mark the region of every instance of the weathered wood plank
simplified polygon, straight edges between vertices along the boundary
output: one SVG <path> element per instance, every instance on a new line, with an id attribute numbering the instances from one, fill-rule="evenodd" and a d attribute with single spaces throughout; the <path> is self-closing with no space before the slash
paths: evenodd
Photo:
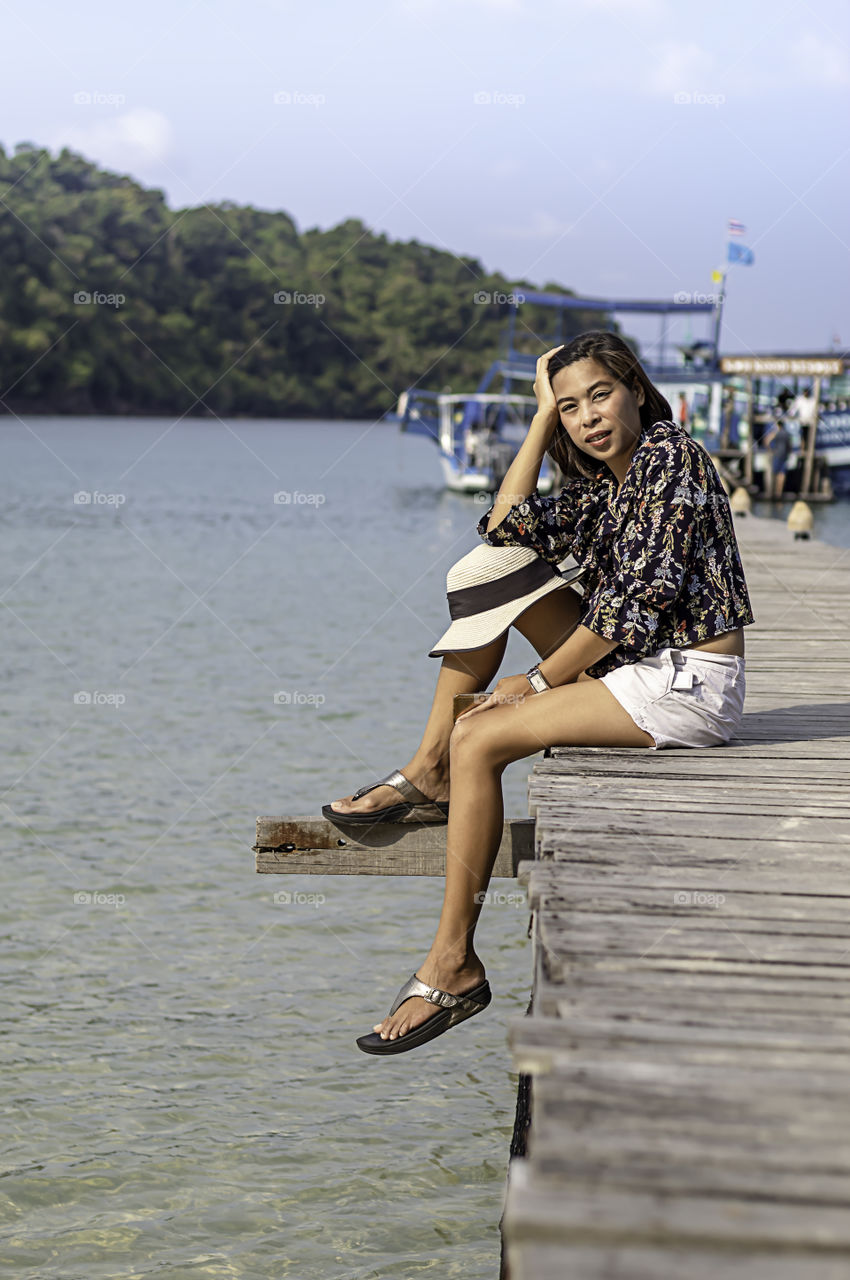
<path id="1" fill-rule="evenodd" d="M 649 1023 L 670 1027 L 686 1035 L 693 1029 L 726 1032 L 772 1032 L 800 1038 L 850 1035 L 850 1012 L 839 993 L 828 996 L 770 990 L 762 986 L 755 990 L 727 987 L 721 992 L 690 982 L 686 992 L 678 985 L 657 990 L 646 983 L 592 981 L 586 972 L 576 981 L 571 983 L 567 995 L 561 985 L 540 982 L 536 1000 L 535 1018 L 555 1017 L 572 1025 L 579 1020 L 604 1020 L 625 1026 Z"/>
<path id="2" fill-rule="evenodd" d="M 739 1252 L 802 1249 L 835 1254 L 845 1259 L 850 1246 L 850 1215 L 847 1204 L 810 1204 L 788 1197 L 765 1201 L 734 1197 L 663 1194 L 644 1188 L 621 1189 L 590 1185 L 583 1179 L 559 1179 L 556 1187 L 528 1168 L 521 1173 L 515 1166 L 530 1163 L 514 1161 L 503 1223 L 511 1243 L 554 1241 L 591 1244 L 699 1246 Z M 802 1266 L 798 1274 L 800 1280 L 807 1274 Z M 529 1274 L 520 1267 L 518 1277 Z"/>
<path id="3" fill-rule="evenodd" d="M 543 1014 L 562 1005 L 569 1010 L 571 999 L 590 998 L 598 992 L 600 1001 L 621 994 L 624 1000 L 631 994 L 634 1011 L 644 1008 L 640 1003 L 641 992 L 647 992 L 648 1008 L 655 1001 L 693 1000 L 695 1018 L 701 1009 L 709 1011 L 713 1000 L 716 1007 L 725 1006 L 781 1011 L 787 1007 L 790 1017 L 810 1009 L 834 1019 L 847 1012 L 850 989 L 846 979 L 831 981 L 827 987 L 813 981 L 811 975 L 763 975 L 756 965 L 733 972 L 711 968 L 691 970 L 685 982 L 681 971 L 674 966 L 616 966 L 586 958 L 572 962 L 568 986 L 556 979 L 551 981 L 542 966 L 535 983 L 534 1009 Z"/>
<path id="4" fill-rule="evenodd" d="M 622 852 L 600 842 L 588 841 L 581 851 L 547 853 L 544 845 L 542 860 L 518 864 L 517 877 L 520 884 L 529 883 L 532 905 L 541 882 L 538 877 L 546 870 L 561 878 L 561 883 L 578 884 L 589 886 L 600 884 L 624 888 L 642 886 L 668 889 L 672 892 L 711 893 L 729 893 L 733 883 L 735 894 L 765 892 L 794 895 L 809 894 L 846 900 L 850 895 L 850 881 L 847 875 L 847 860 L 822 855 L 821 850 L 808 847 L 802 857 L 798 846 L 790 846 L 795 860 L 782 861 L 781 854 L 786 842 L 771 842 L 771 858 L 760 857 L 752 848 L 738 849 L 731 855 L 719 841 L 693 841 L 684 852 L 679 843 L 656 838 L 650 850 L 633 852 L 627 859 Z"/>
<path id="5" fill-rule="evenodd" d="M 765 1049 L 797 1049 L 803 1044 L 811 1050 L 844 1054 L 850 1053 L 850 1023 L 839 1029 L 822 1019 L 816 1028 L 809 1017 L 804 1022 L 774 1019 L 773 1026 L 759 1025 L 749 1017 L 699 1023 L 665 1020 L 648 1013 L 642 1006 L 638 1015 L 625 1019 L 613 1016 L 608 1006 L 580 1012 L 572 1007 L 568 1017 L 541 1016 L 537 1011 L 532 1016 L 511 1020 L 508 1025 L 509 1042 L 523 1053 L 568 1050 L 578 1040 L 598 1040 L 602 1038 L 622 1046 L 632 1042 L 673 1043 L 693 1046 L 706 1044 Z"/>
<path id="6" fill-rule="evenodd" d="M 509 1247 L 507 1251 L 511 1277 L 521 1280 L 679 1280 L 847 1280 L 845 1259 L 809 1251 L 784 1254 L 771 1250 L 748 1250 L 746 1256 L 736 1256 L 727 1250 L 691 1248 L 678 1244 L 673 1248 L 624 1245 L 608 1242 L 598 1245 L 578 1245 L 565 1242 L 537 1242 L 532 1240 L 523 1243 L 522 1249 Z"/>
<path id="7" fill-rule="evenodd" d="M 753 1094 L 745 1077 L 727 1076 L 722 1071 L 706 1072 L 689 1087 L 670 1089 L 670 1074 L 606 1072 L 591 1074 L 571 1064 L 560 1064 L 557 1070 L 542 1072 L 535 1078 L 534 1089 L 539 1096 L 541 1107 L 557 1109 L 559 1130 L 568 1115 L 576 1117 L 576 1128 L 581 1120 L 598 1122 L 606 1132 L 617 1132 L 623 1124 L 638 1130 L 660 1125 L 664 1132 L 693 1134 L 707 1129 L 731 1139 L 739 1129 L 773 1135 L 773 1154 L 781 1154 L 784 1144 L 775 1142 L 778 1135 L 789 1137 L 825 1132 L 842 1142 L 846 1140 L 848 1111 L 836 1106 L 837 1091 L 833 1086 L 820 1093 L 813 1090 L 807 1107 L 795 1109 L 797 1078 L 792 1076 L 792 1089 L 771 1079 L 771 1087 L 759 1089 Z M 535 1143 L 548 1141 L 544 1125 L 534 1134 Z M 590 1123 L 584 1124 L 584 1131 L 593 1134 Z"/>
<path id="8" fill-rule="evenodd" d="M 683 955 L 693 958 L 743 957 L 765 963 L 832 966 L 850 968 L 850 936 L 833 925 L 827 926 L 830 932 L 818 932 L 801 922 L 782 922 L 785 928 L 780 931 L 764 922 L 742 921 L 724 922 L 720 907 L 713 922 L 698 918 L 691 921 L 675 916 L 667 918 L 608 915 L 602 917 L 586 912 L 576 914 L 561 907 L 556 916 L 547 905 L 544 943 L 566 957 L 581 953 L 605 956 L 665 957 Z"/>
<path id="9" fill-rule="evenodd" d="M 850 904 L 829 896 L 769 893 L 750 894 L 733 891 L 718 904 L 705 896 L 681 901 L 671 897 L 668 889 L 659 890 L 644 883 L 624 890 L 603 881 L 596 885 L 588 885 L 571 881 L 566 889 L 560 881 L 545 887 L 535 875 L 534 906 L 539 902 L 538 894 L 545 893 L 548 910 L 561 903 L 570 911 L 607 915 L 614 909 L 619 916 L 653 916 L 657 913 L 668 917 L 679 916 L 688 920 L 699 918 L 710 920 L 719 908 L 725 917 L 736 916 L 742 924 L 751 921 L 777 922 L 784 921 L 812 925 L 815 929 L 834 924 L 850 939 Z"/>
<path id="10" fill-rule="evenodd" d="M 440 876 L 445 874 L 446 824 L 381 823 L 370 826 L 333 824 L 324 819 L 311 817 L 258 817 L 255 850 L 257 873 L 318 874 L 418 875 Z M 520 861 L 533 857 L 533 819 L 512 819 L 505 822 L 502 839 L 493 872 L 495 877 L 514 877 Z"/>

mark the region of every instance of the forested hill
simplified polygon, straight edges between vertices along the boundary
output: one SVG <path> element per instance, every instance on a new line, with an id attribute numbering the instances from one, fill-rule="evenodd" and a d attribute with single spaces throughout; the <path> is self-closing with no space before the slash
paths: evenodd
<path id="1" fill-rule="evenodd" d="M 67 148 L 58 154 L 20 143 L 10 156 L 0 146 L 0 412 L 171 414 L 356 417 L 375 416 L 394 408 L 399 392 L 414 383 L 432 389 L 472 390 L 497 352 L 504 329 L 505 303 L 476 301 L 476 294 L 509 295 L 524 284 L 484 270 L 479 262 L 416 242 L 395 242 L 352 219 L 327 231 L 298 231 L 292 217 L 230 202 L 172 211 L 160 189 L 147 189 L 127 177 L 102 170 Z M 552 328 L 552 315 L 526 305 L 520 310 L 530 352 Z M 602 316 L 572 312 L 570 333 L 601 326 Z M 565 291 L 552 281 L 543 287 Z"/>

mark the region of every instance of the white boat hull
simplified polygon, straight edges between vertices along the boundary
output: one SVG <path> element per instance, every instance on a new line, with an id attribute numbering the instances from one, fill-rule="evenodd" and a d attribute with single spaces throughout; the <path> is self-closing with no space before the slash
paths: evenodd
<path id="1" fill-rule="evenodd" d="M 481 469 L 465 467 L 453 456 L 447 456 L 441 453 L 440 462 L 445 484 L 450 491 L 468 494 L 493 493 L 495 488 L 492 474 Z M 547 494 L 552 490 L 552 474 L 542 474 L 537 486 L 538 493 Z"/>

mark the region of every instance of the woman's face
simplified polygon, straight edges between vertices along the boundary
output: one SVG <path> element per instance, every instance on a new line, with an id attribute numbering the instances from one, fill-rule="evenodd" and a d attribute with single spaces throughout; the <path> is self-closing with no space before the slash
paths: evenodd
<path id="1" fill-rule="evenodd" d="M 592 358 L 585 358 L 558 370 L 552 378 L 551 383 L 562 422 L 571 440 L 580 451 L 598 461 L 602 461 L 611 466 L 612 460 L 627 461 L 635 450 L 641 431 L 639 410 L 645 399 L 644 388 L 638 383 L 634 392 L 616 380 L 605 367 Z"/>

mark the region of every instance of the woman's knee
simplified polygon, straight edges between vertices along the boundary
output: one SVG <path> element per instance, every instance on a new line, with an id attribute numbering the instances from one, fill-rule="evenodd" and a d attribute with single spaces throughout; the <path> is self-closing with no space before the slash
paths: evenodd
<path id="1" fill-rule="evenodd" d="M 461 716 L 455 723 L 450 737 L 449 746 L 450 762 L 465 761 L 471 757 L 496 762 L 499 756 L 499 736 L 493 732 L 493 722 L 487 720 L 487 716 L 494 714 L 490 711 L 478 713 L 465 718 Z"/>
<path id="2" fill-rule="evenodd" d="M 478 749 L 478 745 L 482 742 L 482 736 L 476 723 L 485 712 L 465 718 L 461 716 L 455 723 L 450 736 L 449 745 L 450 761 L 456 761 L 467 757 Z"/>

